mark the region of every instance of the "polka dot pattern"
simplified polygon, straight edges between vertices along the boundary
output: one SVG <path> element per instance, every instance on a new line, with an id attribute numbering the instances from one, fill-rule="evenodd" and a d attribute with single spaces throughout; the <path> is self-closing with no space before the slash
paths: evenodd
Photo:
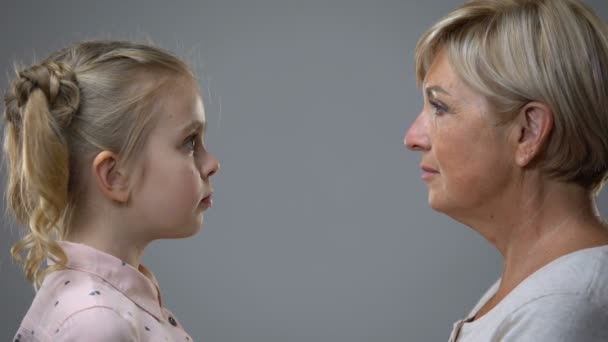
<path id="1" fill-rule="evenodd" d="M 67 336 L 76 340 L 88 340 L 97 333 L 104 334 L 113 329 L 124 329 L 128 336 L 120 336 L 120 340 L 145 341 L 192 341 L 191 337 L 183 328 L 173 313 L 163 306 L 159 286 L 153 274 L 142 265 L 136 268 L 121 260 L 87 246 L 73 243 L 61 242 L 61 246 L 66 252 L 68 259 L 67 269 L 55 272 L 47 276 L 14 338 L 13 342 L 31 342 L 65 340 Z M 72 336 L 78 326 L 101 326 L 100 331 L 96 332 L 91 329 L 83 335 Z M 110 318 L 105 321 L 96 321 L 106 316 Z"/>

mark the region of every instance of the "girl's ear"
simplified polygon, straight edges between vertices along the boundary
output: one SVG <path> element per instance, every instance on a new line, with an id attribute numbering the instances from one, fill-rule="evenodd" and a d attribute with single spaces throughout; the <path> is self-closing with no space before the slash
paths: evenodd
<path id="1" fill-rule="evenodd" d="M 515 161 L 520 167 L 524 167 L 528 165 L 541 154 L 547 144 L 553 128 L 553 112 L 546 104 L 539 102 L 530 102 L 521 109 L 516 119 L 517 139 L 517 143 L 515 157 Z"/>
<path id="2" fill-rule="evenodd" d="M 113 152 L 107 151 L 102 151 L 95 156 L 92 165 L 93 173 L 97 187 L 108 199 L 123 204 L 128 202 L 129 198 L 129 193 L 128 180 L 124 171 L 118 167 L 118 158 Z"/>

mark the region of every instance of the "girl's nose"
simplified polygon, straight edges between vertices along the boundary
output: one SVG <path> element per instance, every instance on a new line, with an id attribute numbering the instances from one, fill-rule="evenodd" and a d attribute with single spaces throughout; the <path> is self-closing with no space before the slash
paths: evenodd
<path id="1" fill-rule="evenodd" d="M 201 170 L 203 178 L 208 178 L 215 174 L 219 171 L 220 166 L 219 162 L 213 154 L 209 153 L 207 153 L 204 160 L 202 170 Z"/>

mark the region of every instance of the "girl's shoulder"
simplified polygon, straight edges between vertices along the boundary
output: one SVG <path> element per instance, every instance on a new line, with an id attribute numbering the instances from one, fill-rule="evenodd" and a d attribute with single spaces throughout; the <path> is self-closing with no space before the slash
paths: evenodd
<path id="1" fill-rule="evenodd" d="M 94 317 L 100 314 L 118 321 L 124 320 L 124 324 L 129 324 L 132 320 L 133 313 L 137 312 L 135 304 L 117 289 L 95 274 L 69 269 L 53 272 L 47 276 L 37 293 L 23 321 L 20 329 L 29 332 L 38 330 L 40 339 L 44 340 L 41 336 L 53 336 L 61 331 L 70 322 L 79 321 L 79 325 L 85 325 L 86 317 Z"/>

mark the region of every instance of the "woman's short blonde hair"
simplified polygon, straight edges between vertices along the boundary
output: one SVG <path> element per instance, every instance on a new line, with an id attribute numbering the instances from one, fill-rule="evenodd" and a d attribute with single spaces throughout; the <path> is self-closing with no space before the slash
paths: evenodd
<path id="1" fill-rule="evenodd" d="M 554 126 L 547 145 L 535 164 L 549 176 L 563 181 L 576 183 L 590 190 L 599 191 L 608 174 L 608 30 L 606 24 L 579 0 L 470 0 L 433 25 L 422 37 L 416 48 L 416 70 L 418 85 L 422 83 L 435 57 L 444 48 L 449 60 L 458 75 L 473 89 L 486 97 L 502 120 L 507 121 L 528 102 L 539 101 L 549 105 L 554 115 Z"/>

